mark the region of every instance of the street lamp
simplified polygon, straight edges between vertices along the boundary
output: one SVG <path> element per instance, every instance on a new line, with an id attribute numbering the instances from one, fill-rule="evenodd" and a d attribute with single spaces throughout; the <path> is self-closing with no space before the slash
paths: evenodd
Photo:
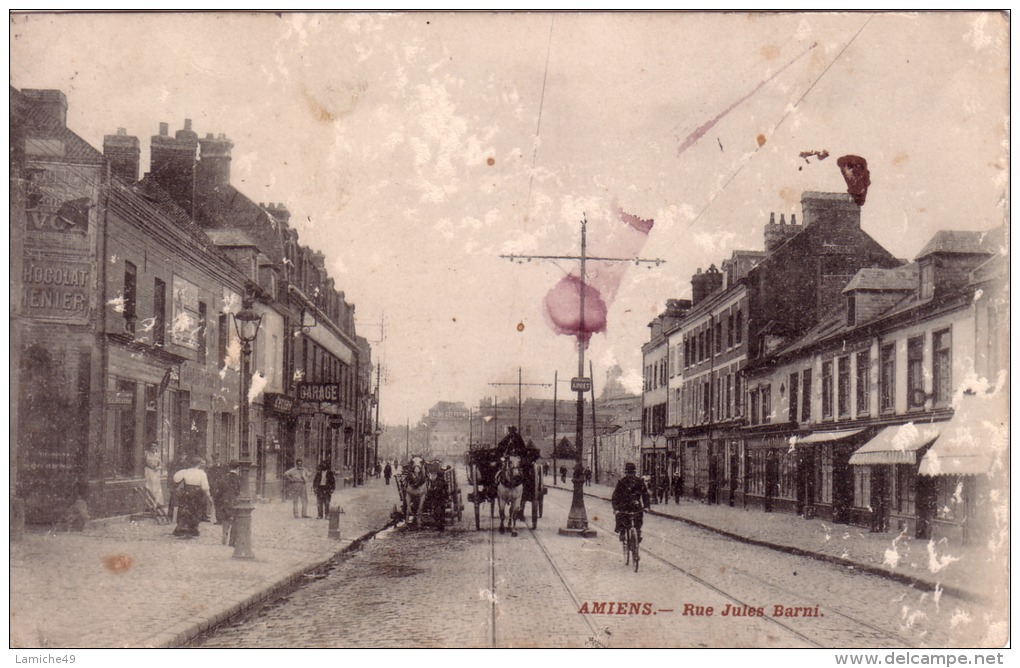
<path id="1" fill-rule="evenodd" d="M 241 559 L 255 559 L 251 548 L 252 504 L 249 478 L 251 462 L 251 453 L 248 428 L 249 404 L 248 398 L 250 377 L 250 360 L 252 352 L 252 343 L 256 340 L 263 317 L 252 309 L 253 297 L 249 291 L 243 299 L 242 310 L 234 315 L 235 328 L 242 345 L 241 350 L 240 398 L 239 409 L 240 435 L 239 447 L 240 451 L 239 463 L 241 482 L 240 494 L 235 510 L 235 550 L 232 558 Z"/>

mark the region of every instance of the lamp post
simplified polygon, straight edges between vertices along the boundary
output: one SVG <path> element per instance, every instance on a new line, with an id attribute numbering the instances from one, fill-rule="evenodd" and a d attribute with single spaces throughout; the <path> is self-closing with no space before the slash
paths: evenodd
<path id="1" fill-rule="evenodd" d="M 240 399 L 239 406 L 240 437 L 239 444 L 240 494 L 235 510 L 235 550 L 232 558 L 241 559 L 255 559 L 251 547 L 251 532 L 253 507 L 250 492 L 250 479 L 251 453 L 248 428 L 249 404 L 248 398 L 250 377 L 250 360 L 252 353 L 252 343 L 256 340 L 263 317 L 252 309 L 253 297 L 249 291 L 243 299 L 242 310 L 234 315 L 235 328 L 241 343 Z"/>

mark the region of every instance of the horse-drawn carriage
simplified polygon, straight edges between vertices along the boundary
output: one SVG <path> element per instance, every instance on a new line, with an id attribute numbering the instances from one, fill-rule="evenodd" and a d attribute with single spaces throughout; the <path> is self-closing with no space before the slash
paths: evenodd
<path id="1" fill-rule="evenodd" d="M 402 468 L 401 473 L 396 476 L 396 483 L 405 522 L 420 527 L 424 521 L 441 531 L 445 530 L 446 525 L 461 521 L 463 512 L 463 500 L 454 469 L 438 460 L 426 461 L 420 456 L 413 456 Z"/>
<path id="2" fill-rule="evenodd" d="M 516 535 L 515 522 L 519 519 L 524 520 L 524 505 L 530 501 L 532 528 L 537 528 L 537 521 L 543 512 L 545 490 L 541 469 L 536 457 L 525 455 L 503 455 L 503 451 L 497 448 L 487 449 L 480 448 L 472 450 L 467 454 L 468 482 L 472 487 L 467 500 L 474 504 L 476 529 L 481 529 L 481 505 L 488 501 L 491 519 L 498 503 L 500 511 L 500 533 L 504 531 L 505 513 L 508 505 L 510 509 L 510 528 L 512 535 Z"/>

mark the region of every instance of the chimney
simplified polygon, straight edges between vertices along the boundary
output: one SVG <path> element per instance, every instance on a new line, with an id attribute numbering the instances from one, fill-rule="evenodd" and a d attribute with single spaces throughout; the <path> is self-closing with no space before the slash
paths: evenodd
<path id="1" fill-rule="evenodd" d="M 288 223 L 291 215 L 284 203 L 278 203 L 278 204 L 270 202 L 269 204 L 262 207 L 278 221 L 284 224 Z"/>
<path id="2" fill-rule="evenodd" d="M 765 251 L 770 253 L 780 247 L 788 240 L 800 232 L 803 228 L 796 224 L 796 215 L 791 213 L 791 221 L 789 225 L 786 223 L 785 214 L 780 214 L 780 219 L 778 225 L 775 221 L 775 212 L 770 214 L 769 223 L 765 226 L 764 233 Z"/>
<path id="3" fill-rule="evenodd" d="M 39 126 L 53 126 L 66 127 L 66 118 L 68 105 L 66 96 L 62 91 L 50 89 L 43 90 L 37 89 L 24 89 L 20 92 L 29 103 L 31 109 L 27 115 L 29 124 Z"/>
<path id="4" fill-rule="evenodd" d="M 191 120 L 186 118 L 184 130 L 177 130 L 174 138 L 169 137 L 167 123 L 160 123 L 160 133 L 151 137 L 150 152 L 150 173 L 152 178 L 167 191 L 177 204 L 194 217 L 194 199 L 196 168 L 196 158 L 198 145 L 197 136 L 191 129 Z"/>
<path id="5" fill-rule="evenodd" d="M 124 128 L 118 128 L 116 135 L 104 135 L 103 153 L 109 163 L 114 175 L 128 183 L 135 183 L 138 179 L 140 160 L 140 147 L 138 138 L 134 136 L 129 136 Z"/>
<path id="6" fill-rule="evenodd" d="M 706 272 L 702 273 L 700 267 L 692 278 L 692 296 L 691 305 L 695 306 L 705 298 L 722 287 L 723 281 L 723 274 L 712 264 Z"/>
<path id="7" fill-rule="evenodd" d="M 200 155 L 197 170 L 196 187 L 199 192 L 204 192 L 229 185 L 230 181 L 230 173 L 231 153 L 233 146 L 232 142 L 222 133 L 215 137 L 212 133 L 208 133 L 204 139 L 199 139 Z"/>
<path id="8" fill-rule="evenodd" d="M 860 206 L 855 203 L 852 196 L 846 193 L 804 192 L 802 195 L 801 206 L 803 213 L 803 226 L 807 227 L 821 222 L 826 223 L 844 223 L 860 228 Z"/>

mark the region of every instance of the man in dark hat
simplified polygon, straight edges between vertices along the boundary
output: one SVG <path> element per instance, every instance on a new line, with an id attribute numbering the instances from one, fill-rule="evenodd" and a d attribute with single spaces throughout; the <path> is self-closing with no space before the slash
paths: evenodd
<path id="1" fill-rule="evenodd" d="M 644 481 L 636 475 L 636 464 L 628 462 L 625 466 L 625 477 L 619 480 L 612 496 L 612 505 L 616 518 L 615 530 L 620 537 L 621 542 L 624 541 L 624 533 L 632 524 L 637 530 L 639 543 L 641 539 L 641 531 L 643 524 L 643 510 L 650 509 L 650 497 L 648 488 Z M 624 515 L 619 513 L 634 513 Z"/>
<path id="2" fill-rule="evenodd" d="M 524 457 L 526 446 L 520 435 L 519 435 L 515 426 L 512 425 L 508 427 L 508 433 L 499 443 L 497 447 L 499 451 L 500 457 L 511 456 Z"/>

